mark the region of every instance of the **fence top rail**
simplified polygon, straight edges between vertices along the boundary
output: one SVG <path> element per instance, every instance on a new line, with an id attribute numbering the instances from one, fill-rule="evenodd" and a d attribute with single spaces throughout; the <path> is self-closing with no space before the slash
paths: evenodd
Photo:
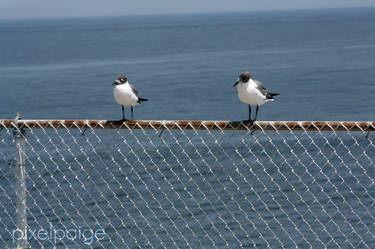
<path id="1" fill-rule="evenodd" d="M 249 122 L 235 121 L 208 121 L 186 120 L 173 120 L 169 121 L 161 120 L 144 120 L 126 121 L 94 120 L 17 120 L 0 120 L 0 129 L 7 128 L 25 128 L 29 129 L 40 128 L 67 129 L 77 128 L 78 129 L 151 129 L 156 130 L 160 129 L 193 130 L 267 130 L 280 131 L 282 130 L 291 131 L 375 131 L 375 121 L 256 121 L 252 126 Z"/>

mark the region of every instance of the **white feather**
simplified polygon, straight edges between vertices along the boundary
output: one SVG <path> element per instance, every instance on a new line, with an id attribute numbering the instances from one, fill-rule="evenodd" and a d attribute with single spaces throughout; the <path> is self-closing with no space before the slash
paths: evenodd
<path id="1" fill-rule="evenodd" d="M 125 84 L 115 85 L 113 90 L 113 94 L 115 99 L 117 103 L 126 107 L 134 106 L 139 105 L 138 100 L 138 98 L 129 85 L 129 84 L 127 81 Z"/>
<path id="2" fill-rule="evenodd" d="M 250 105 L 262 105 L 266 102 L 269 101 L 273 101 L 273 99 L 267 99 L 265 95 L 264 95 L 258 90 L 257 85 L 252 79 L 248 79 L 250 80 L 247 82 L 242 82 L 240 81 L 237 85 L 237 90 L 238 96 L 240 100 L 241 101 Z"/>

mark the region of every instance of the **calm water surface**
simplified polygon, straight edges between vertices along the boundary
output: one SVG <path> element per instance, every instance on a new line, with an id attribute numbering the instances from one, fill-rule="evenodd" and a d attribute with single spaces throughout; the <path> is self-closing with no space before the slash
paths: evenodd
<path id="1" fill-rule="evenodd" d="M 165 133 L 160 139 L 159 134 L 135 132 L 96 131 L 97 137 L 88 130 L 84 137 L 76 131 L 33 130 L 27 132 L 27 151 L 28 223 L 31 229 L 49 229 L 50 223 L 56 228 L 105 228 L 107 238 L 101 243 L 92 243 L 93 248 L 127 247 L 132 248 L 210 248 L 214 247 L 303 248 L 315 247 L 374 248 L 374 163 L 373 136 L 341 133 L 336 136 L 326 133 L 311 140 L 306 134 L 296 133 L 300 143 L 289 134 L 274 134 L 272 142 L 260 133 L 244 138 L 242 133 Z M 239 101 L 232 86 L 241 71 L 248 70 L 272 91 L 280 93 L 275 102 L 260 107 L 259 120 L 374 120 L 375 92 L 375 9 L 361 9 L 195 15 L 0 21 L 0 119 L 11 119 L 19 111 L 24 119 L 121 119 L 121 108 L 112 98 L 112 82 L 122 72 L 136 85 L 141 95 L 150 100 L 135 109 L 135 119 L 179 119 L 238 120 L 247 118 L 247 106 Z M 15 228 L 14 166 L 11 130 L 0 132 L 0 234 L 0 247 L 13 247 L 10 230 Z M 31 240 L 33 247 L 55 248 L 51 241 Z M 85 246 L 81 241 L 75 243 L 66 241 L 57 243 L 58 248 Z M 201 143 L 200 136 L 204 137 L 206 145 Z"/>
<path id="2" fill-rule="evenodd" d="M 375 64 L 375 9 L 364 9 L 226 14 L 72 19 L 49 20 L 0 21 L 0 118 L 13 118 L 18 111 L 26 119 L 113 119 L 121 117 L 121 108 L 113 101 L 111 84 L 118 74 L 123 73 L 136 85 L 140 93 L 151 101 L 135 110 L 136 119 L 188 119 L 235 120 L 247 118 L 247 106 L 240 103 L 232 86 L 240 71 L 249 70 L 255 79 L 262 81 L 269 89 L 280 94 L 276 102 L 264 105 L 261 109 L 259 120 L 373 120 Z"/>

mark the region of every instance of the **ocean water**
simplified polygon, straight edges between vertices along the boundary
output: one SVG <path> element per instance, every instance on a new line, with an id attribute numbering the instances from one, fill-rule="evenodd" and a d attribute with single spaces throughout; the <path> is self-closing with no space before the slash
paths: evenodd
<path id="1" fill-rule="evenodd" d="M 239 101 L 232 86 L 241 71 L 249 70 L 255 79 L 262 81 L 269 90 L 280 93 L 276 101 L 262 106 L 259 115 L 259 120 L 373 120 L 375 64 L 375 8 L 365 9 L 325 10 L 285 12 L 259 12 L 226 14 L 98 18 L 0 21 L 0 118 L 14 118 L 17 111 L 26 119 L 112 119 L 121 118 L 121 109 L 112 98 L 112 82 L 122 72 L 138 89 L 141 95 L 151 100 L 135 110 L 135 119 L 151 119 L 238 120 L 247 118 L 247 106 Z"/>
<path id="2" fill-rule="evenodd" d="M 32 231 L 60 229 L 105 229 L 105 240 L 85 245 L 83 239 L 54 241 L 30 238 L 32 248 L 255 248 L 374 248 L 375 151 L 372 134 L 354 133 L 314 133 L 260 132 L 172 131 L 161 134 L 157 131 L 138 131 L 88 130 L 84 136 L 77 130 L 26 129 L 26 154 L 28 225 Z M 258 120 L 373 120 L 375 64 L 375 8 L 353 9 L 182 15 L 0 21 L 0 119 L 12 119 L 18 111 L 24 119 L 121 119 L 121 107 L 113 101 L 111 84 L 120 72 L 126 76 L 149 101 L 135 108 L 135 119 L 150 119 L 239 120 L 247 118 L 247 106 L 239 101 L 232 86 L 241 71 L 248 70 L 271 91 L 280 93 L 276 100 L 261 107 Z M 0 134 L 0 248 L 15 246 L 11 231 L 15 229 L 15 165 L 11 130 L 1 129 Z"/>

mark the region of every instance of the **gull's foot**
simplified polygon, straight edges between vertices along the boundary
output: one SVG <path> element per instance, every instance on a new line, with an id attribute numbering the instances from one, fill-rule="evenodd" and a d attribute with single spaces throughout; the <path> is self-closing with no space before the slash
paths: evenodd
<path id="1" fill-rule="evenodd" d="M 252 119 L 248 120 L 244 120 L 243 121 L 242 120 L 243 124 L 248 125 L 248 123 L 251 127 L 252 126 L 255 120 L 250 120 Z"/>
<path id="2" fill-rule="evenodd" d="M 119 120 L 108 120 L 107 122 L 108 124 L 119 125 L 123 124 L 125 121 L 130 121 L 126 119 L 121 119 Z"/>

